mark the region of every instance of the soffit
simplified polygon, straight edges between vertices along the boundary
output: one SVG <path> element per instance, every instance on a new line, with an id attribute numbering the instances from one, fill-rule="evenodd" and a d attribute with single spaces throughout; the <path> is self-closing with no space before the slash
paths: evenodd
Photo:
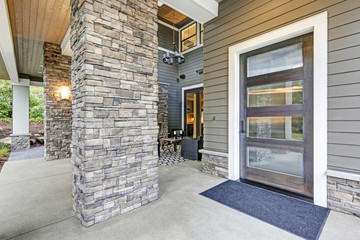
<path id="1" fill-rule="evenodd" d="M 167 23 L 172 25 L 173 21 L 173 14 L 174 16 L 174 21 L 175 27 L 179 28 L 191 21 L 193 21 L 185 15 L 164 4 L 162 6 L 158 8 L 158 15 L 159 19 Z"/>
<path id="2" fill-rule="evenodd" d="M 18 71 L 20 73 L 30 75 L 36 77 L 42 77 L 43 68 L 42 66 L 43 62 L 42 58 L 43 52 L 43 46 L 44 42 L 48 42 L 60 44 L 70 24 L 70 12 L 71 14 L 70 0 L 7 0 L 9 12 L 11 27 L 14 40 L 14 45 Z"/>

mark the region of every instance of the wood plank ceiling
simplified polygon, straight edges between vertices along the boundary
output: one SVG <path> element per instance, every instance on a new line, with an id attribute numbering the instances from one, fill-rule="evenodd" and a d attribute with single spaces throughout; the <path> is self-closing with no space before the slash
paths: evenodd
<path id="1" fill-rule="evenodd" d="M 14 40 L 14 46 L 19 74 L 24 74 L 29 76 L 42 78 L 43 74 L 43 46 L 44 42 L 49 42 L 59 44 L 60 45 L 70 24 L 70 17 L 71 11 L 70 0 L 7 0 L 10 18 L 12 32 Z M 173 11 L 174 13 L 175 24 L 178 28 L 191 21 L 191 19 L 164 4 L 158 9 L 158 17 L 162 20 L 172 24 L 173 20 Z"/>
<path id="2" fill-rule="evenodd" d="M 19 73 L 42 78 L 43 74 L 43 46 L 44 42 L 48 42 L 60 44 L 70 24 L 70 15 L 71 13 L 70 0 L 7 0 L 14 43 L 15 52 L 17 60 L 17 64 Z"/>
<path id="3" fill-rule="evenodd" d="M 159 19 L 171 25 L 172 25 L 174 18 L 175 27 L 179 28 L 192 20 L 186 16 L 170 7 L 164 4 L 162 6 L 158 8 L 158 15 Z"/>

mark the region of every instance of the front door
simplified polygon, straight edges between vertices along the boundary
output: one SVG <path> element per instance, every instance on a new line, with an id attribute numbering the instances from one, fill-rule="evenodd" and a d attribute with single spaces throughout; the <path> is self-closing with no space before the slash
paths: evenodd
<path id="1" fill-rule="evenodd" d="M 203 125 L 204 121 L 203 116 L 204 107 L 203 94 L 203 88 L 195 88 L 197 89 L 192 89 L 184 91 L 184 100 L 185 100 L 184 104 L 185 108 L 184 110 L 185 134 L 187 137 L 196 138 L 203 135 Z"/>
<path id="2" fill-rule="evenodd" d="M 313 110 L 312 106 L 313 100 L 313 34 L 308 34 L 299 37 L 266 47 L 241 55 L 240 67 L 241 81 L 241 107 L 240 111 L 241 147 L 241 178 L 257 182 L 301 194 L 309 197 L 313 197 Z"/>

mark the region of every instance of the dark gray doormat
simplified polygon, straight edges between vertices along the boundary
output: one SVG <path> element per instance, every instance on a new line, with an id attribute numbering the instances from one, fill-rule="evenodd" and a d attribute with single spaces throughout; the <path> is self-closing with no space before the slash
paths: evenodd
<path id="1" fill-rule="evenodd" d="M 234 209 L 254 217 L 294 234 L 307 239 L 318 239 L 325 223 L 330 210 L 295 198 L 284 195 L 260 188 L 243 183 L 228 180 L 227 181 L 201 193 L 200 194 Z"/>

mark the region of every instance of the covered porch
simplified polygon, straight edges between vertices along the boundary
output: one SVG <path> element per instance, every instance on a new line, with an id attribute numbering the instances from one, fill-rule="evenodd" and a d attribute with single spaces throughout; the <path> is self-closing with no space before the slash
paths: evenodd
<path id="1" fill-rule="evenodd" d="M 63 0 L 35 1 L 39 5 L 30 5 L 28 1 L 0 0 L 0 28 L 5 36 L 0 41 L 0 69 L 13 84 L 13 124 L 12 147 L 14 151 L 29 148 L 29 85 L 44 86 L 45 155 L 39 158 L 7 162 L 0 175 L 0 239 L 116 239 L 120 237 L 131 239 L 296 239 L 296 235 L 204 197 L 200 193 L 229 179 L 235 182 L 258 186 L 263 191 L 276 192 L 331 212 L 323 228 L 320 239 L 356 239 L 360 235 L 359 202 L 359 117 L 358 90 L 358 55 L 347 49 L 345 56 L 336 40 L 360 35 L 349 28 L 337 32 L 332 30 L 360 21 L 352 6 L 360 7 L 357 1 L 336 1 L 333 6 L 323 0 L 305 4 L 301 1 L 286 1 L 280 6 L 277 1 L 195 0 L 142 1 L 138 0 Z M 164 158 L 164 149 L 159 150 L 159 141 L 181 130 L 204 145 L 196 143 L 195 153 L 203 156 L 202 162 L 183 160 L 178 152 Z M 185 55 L 186 62 L 179 66 L 165 59 Z M 251 65 L 267 71 L 251 75 L 249 70 L 251 59 L 255 59 Z M 280 68 L 272 67 L 266 56 L 279 61 Z M 299 64 L 284 61 L 295 54 Z M 260 205 L 268 207 L 272 200 L 265 198 Z M 348 49 L 358 48 L 348 39 Z M 171 42 L 181 50 L 166 48 Z M 249 101 L 251 93 L 259 100 Z M 174 12 L 180 17 L 175 25 Z M 297 11 L 298 17 L 291 16 L 292 11 Z M 353 63 L 348 69 L 344 61 Z M 299 219 L 307 224 L 307 216 Z M 176 159 L 175 166 L 168 163 Z"/>
<path id="2" fill-rule="evenodd" d="M 271 225 L 199 195 L 199 193 L 225 181 L 225 180 L 200 172 L 200 163 L 191 161 L 167 167 L 159 167 L 160 188 L 159 199 L 151 204 L 130 212 L 123 217 L 118 217 L 89 228 L 83 228 L 78 222 L 72 209 L 71 188 L 71 164 L 69 158 L 56 161 L 44 161 L 44 159 L 34 159 L 21 161 L 8 162 L 0 175 L 0 210 L 1 214 L 0 223 L 1 228 L 0 235 L 1 239 L 128 239 L 239 239 L 239 235 L 243 239 L 302 239 L 294 235 Z M 360 219 L 353 216 L 331 211 L 323 230 L 320 239 L 357 239 L 360 233 Z"/>

